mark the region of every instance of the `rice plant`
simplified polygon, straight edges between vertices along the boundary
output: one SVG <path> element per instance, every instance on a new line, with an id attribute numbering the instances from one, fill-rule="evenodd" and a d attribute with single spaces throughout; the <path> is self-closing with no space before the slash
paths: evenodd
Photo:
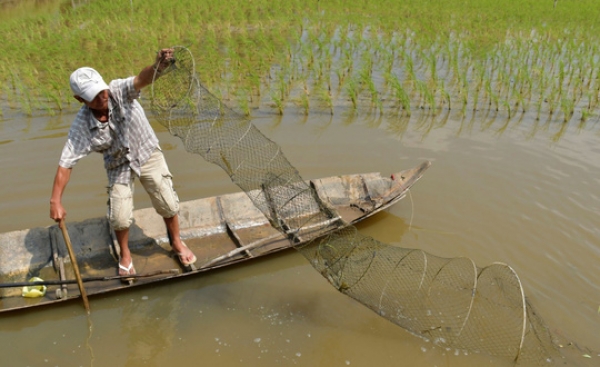
<path id="1" fill-rule="evenodd" d="M 0 14 L 0 31 L 3 35 L 0 57 L 0 96 L 7 104 L 29 115 L 74 109 L 67 81 L 70 72 L 81 65 L 96 66 L 109 79 L 136 74 L 141 66 L 152 62 L 152 53 L 160 47 L 185 44 L 196 55 L 198 70 L 204 84 L 221 94 L 247 114 L 255 108 L 274 108 L 278 114 L 283 114 L 287 104 L 297 104 L 307 116 L 311 109 L 324 109 L 333 114 L 337 106 L 351 105 L 352 110 L 381 114 L 387 110 L 410 117 L 416 110 L 410 106 L 424 107 L 417 113 L 434 117 L 444 106 L 465 116 L 467 110 L 501 113 L 510 119 L 519 113 L 559 122 L 570 121 L 575 114 L 583 120 L 599 115 L 600 59 L 595 20 L 588 15 L 600 11 L 600 4 L 594 0 L 567 0 L 551 3 L 534 0 L 523 0 L 518 8 L 509 0 L 450 0 L 443 2 L 408 0 L 394 3 L 358 0 L 350 4 L 339 0 L 273 1 L 262 0 L 221 2 L 213 0 L 169 2 L 165 0 L 116 2 L 79 2 L 45 1 L 37 8 L 28 0 L 23 1 Z"/>

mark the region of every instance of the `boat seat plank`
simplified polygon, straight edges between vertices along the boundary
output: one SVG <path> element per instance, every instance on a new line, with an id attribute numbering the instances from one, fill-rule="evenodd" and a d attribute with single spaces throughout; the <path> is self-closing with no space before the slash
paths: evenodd
<path id="1" fill-rule="evenodd" d="M 237 193 L 231 195 L 223 196 L 220 198 L 223 220 L 226 221 L 233 230 L 234 230 L 270 224 L 265 216 L 253 203 L 245 193 Z"/>

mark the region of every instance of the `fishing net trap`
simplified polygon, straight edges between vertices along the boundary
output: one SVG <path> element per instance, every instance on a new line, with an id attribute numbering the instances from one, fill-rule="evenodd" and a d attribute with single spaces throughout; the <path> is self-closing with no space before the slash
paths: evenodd
<path id="1" fill-rule="evenodd" d="M 497 263 L 481 268 L 468 258 L 441 258 L 417 249 L 410 249 L 389 245 L 362 234 L 341 219 L 335 211 L 320 200 L 314 188 L 307 183 L 285 157 L 280 147 L 261 133 L 248 118 L 227 107 L 204 87 L 196 74 L 193 56 L 186 47 L 176 47 L 168 67 L 155 75 L 151 93 L 151 109 L 158 122 L 180 139 L 188 152 L 199 154 L 208 161 L 221 167 L 241 189 L 247 193 L 255 206 L 267 217 L 273 227 L 283 233 L 294 243 L 299 243 L 295 247 L 323 277 L 340 292 L 351 297 L 386 319 L 442 348 L 484 353 L 506 359 L 519 366 L 564 365 L 564 360 L 560 346 L 526 298 L 518 274 L 507 264 Z M 300 245 L 303 235 L 316 239 Z"/>

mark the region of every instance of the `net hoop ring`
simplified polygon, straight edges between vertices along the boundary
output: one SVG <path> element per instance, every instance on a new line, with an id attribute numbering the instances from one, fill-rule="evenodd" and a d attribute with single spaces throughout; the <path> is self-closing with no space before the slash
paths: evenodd
<path id="1" fill-rule="evenodd" d="M 156 69 L 154 69 L 151 86 L 151 102 L 152 110 L 157 111 L 167 112 L 172 109 L 188 96 L 189 96 L 193 89 L 194 83 L 197 83 L 195 69 L 195 61 L 192 53 L 186 46 L 172 46 L 173 52 L 173 60 L 170 66 L 161 72 Z M 164 105 L 160 105 L 157 101 L 157 96 L 158 94 L 156 86 L 161 84 L 160 79 L 164 80 L 167 79 L 169 74 L 176 70 L 184 70 L 189 76 L 189 81 L 186 86 L 182 86 L 182 92 L 176 98 L 172 98 L 173 101 L 166 106 Z M 182 64 L 177 62 L 179 60 L 185 60 L 187 64 L 182 66 L 186 68 L 181 68 Z"/>

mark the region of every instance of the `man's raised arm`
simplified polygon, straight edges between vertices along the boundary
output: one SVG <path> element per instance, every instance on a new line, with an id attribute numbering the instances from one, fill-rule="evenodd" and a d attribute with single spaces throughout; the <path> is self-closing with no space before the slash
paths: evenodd
<path id="1" fill-rule="evenodd" d="M 134 79 L 134 88 L 139 91 L 143 88 L 152 83 L 155 71 L 159 74 L 170 65 L 170 61 L 173 55 L 173 49 L 169 48 L 161 50 L 157 53 L 155 63 L 152 65 L 145 67 Z"/>

